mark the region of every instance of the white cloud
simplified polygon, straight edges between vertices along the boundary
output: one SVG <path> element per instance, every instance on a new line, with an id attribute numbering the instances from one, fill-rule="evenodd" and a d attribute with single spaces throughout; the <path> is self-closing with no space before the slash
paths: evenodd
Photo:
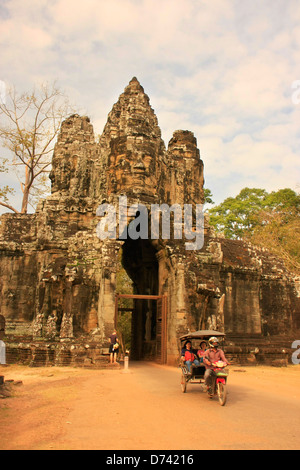
<path id="1" fill-rule="evenodd" d="M 76 0 L 7 0 L 0 7 L 1 80 L 15 84 L 17 88 L 30 89 L 36 82 L 56 80 L 85 113 L 90 114 L 96 133 L 102 132 L 108 113 L 131 78 L 137 76 L 144 88 L 156 113 L 166 146 L 175 129 L 188 129 L 195 133 L 205 166 L 206 185 L 221 199 L 246 184 L 271 190 L 287 186 L 295 188 L 300 182 L 299 167 L 300 139 L 298 130 L 300 107 L 292 104 L 291 82 L 300 79 L 300 6 L 297 0 L 260 1 L 216 0 L 209 2 L 202 0 L 87 0 L 83 2 Z"/>

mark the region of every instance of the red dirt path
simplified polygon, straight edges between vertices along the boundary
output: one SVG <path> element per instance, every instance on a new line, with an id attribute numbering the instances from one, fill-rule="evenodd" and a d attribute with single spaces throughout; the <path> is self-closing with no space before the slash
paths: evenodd
<path id="1" fill-rule="evenodd" d="M 22 380 L 23 386 L 12 386 L 13 397 L 0 400 L 0 450 L 7 450 L 146 450 L 244 449 L 299 449 L 300 401 L 300 365 L 280 369 L 269 367 L 252 367 L 244 368 L 231 366 L 228 384 L 228 400 L 225 407 L 221 407 L 216 400 L 210 401 L 197 385 L 188 385 L 187 393 L 182 393 L 180 386 L 180 369 L 146 363 L 130 364 L 128 373 L 122 369 L 108 370 L 91 370 L 76 368 L 31 368 L 14 365 L 0 368 L 0 375 L 4 375 L 5 379 Z M 208 435 L 214 436 L 211 440 L 204 439 Z"/>

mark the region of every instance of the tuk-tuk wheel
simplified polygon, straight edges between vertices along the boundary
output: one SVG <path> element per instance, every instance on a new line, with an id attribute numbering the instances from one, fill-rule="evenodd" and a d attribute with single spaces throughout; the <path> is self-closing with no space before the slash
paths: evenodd
<path id="1" fill-rule="evenodd" d="M 186 392 L 187 384 L 186 379 L 184 375 L 185 374 L 182 374 L 181 379 L 181 389 L 184 394 Z"/>

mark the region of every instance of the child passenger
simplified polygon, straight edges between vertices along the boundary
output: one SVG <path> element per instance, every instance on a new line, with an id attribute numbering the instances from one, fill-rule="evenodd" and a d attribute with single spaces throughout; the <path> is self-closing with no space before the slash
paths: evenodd
<path id="1" fill-rule="evenodd" d="M 199 346 L 201 348 L 197 351 L 197 355 L 199 359 L 200 364 L 201 363 L 203 363 L 203 359 L 205 355 L 205 351 L 207 350 L 206 346 L 207 346 L 205 341 L 202 341 Z"/>

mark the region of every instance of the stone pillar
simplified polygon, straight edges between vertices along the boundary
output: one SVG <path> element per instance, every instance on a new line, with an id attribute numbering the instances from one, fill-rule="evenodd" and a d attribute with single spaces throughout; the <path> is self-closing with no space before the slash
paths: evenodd
<path id="1" fill-rule="evenodd" d="M 73 315 L 70 313 L 64 313 L 63 315 L 60 332 L 60 339 L 66 339 L 73 338 Z"/>
<path id="2" fill-rule="evenodd" d="M 118 262 L 118 254 L 121 244 L 120 242 L 113 240 L 104 240 L 102 247 L 102 264 L 101 283 L 99 291 L 98 314 L 98 327 L 101 335 L 104 341 L 108 338 L 115 326 L 115 307 L 116 285 L 116 274 Z"/>
<path id="3" fill-rule="evenodd" d="M 4 342 L 0 340 L 0 364 L 6 364 L 6 346 Z"/>

